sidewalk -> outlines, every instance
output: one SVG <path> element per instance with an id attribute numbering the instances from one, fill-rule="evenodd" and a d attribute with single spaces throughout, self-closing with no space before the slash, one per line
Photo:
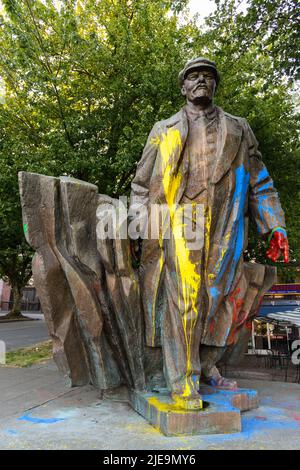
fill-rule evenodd
<path id="1" fill-rule="evenodd" d="M 44 314 L 40 312 L 36 312 L 22 311 L 22 314 L 32 320 L 44 320 Z M 8 311 L 0 311 L 0 321 L 3 322 L 5 322 L 4 321 L 3 317 L 7 315 Z M 14 320 L 5 320 L 7 323 L 7 321 L 14 322 L 18 322 L 21 320 L 17 320 L 13 319 Z"/>
<path id="2" fill-rule="evenodd" d="M 94 389 L 90 386 L 70 389 L 58 372 L 54 363 L 51 361 L 46 364 L 23 369 L 0 367 L 0 449 L 99 449 L 112 450 L 117 449 L 176 450 L 211 449 L 300 449 L 300 385 L 296 384 L 240 379 L 239 386 L 258 389 L 260 398 L 260 405 L 258 409 L 243 414 L 243 431 L 237 434 L 184 437 L 166 437 L 162 435 L 131 409 L 126 400 L 127 394 L 124 388 L 101 396 L 101 392 Z"/>

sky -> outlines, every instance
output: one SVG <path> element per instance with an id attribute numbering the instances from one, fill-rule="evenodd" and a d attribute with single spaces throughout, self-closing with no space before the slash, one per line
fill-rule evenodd
<path id="1" fill-rule="evenodd" d="M 215 7 L 215 4 L 214 0 L 190 0 L 189 3 L 189 7 L 192 15 L 196 14 L 194 13 L 199 13 L 203 18 L 207 16 L 214 11 Z"/>
<path id="2" fill-rule="evenodd" d="M 201 16 L 201 21 L 207 16 L 214 11 L 216 7 L 215 2 L 214 0 L 189 0 L 189 5 L 191 16 L 197 13 Z M 238 11 L 245 12 L 247 9 L 247 0 L 242 0 L 238 8 Z"/>

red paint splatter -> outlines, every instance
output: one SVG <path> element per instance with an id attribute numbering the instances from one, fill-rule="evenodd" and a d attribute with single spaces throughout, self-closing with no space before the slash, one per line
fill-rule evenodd
<path id="1" fill-rule="evenodd" d="M 296 415 L 292 415 L 294 420 L 297 422 L 298 426 L 300 426 L 300 416 Z"/>
<path id="2" fill-rule="evenodd" d="M 100 291 L 100 283 L 99 281 L 96 281 L 92 282 L 91 286 L 92 290 L 97 294 L 95 295 L 99 295 Z"/>
<path id="3" fill-rule="evenodd" d="M 234 343 L 235 335 L 237 329 L 240 324 L 238 320 L 239 314 L 242 306 L 244 302 L 242 298 L 236 298 L 238 294 L 239 294 L 241 289 L 238 286 L 229 296 L 229 301 L 232 303 L 233 307 L 232 326 L 227 340 L 227 344 L 229 344 Z"/>
<path id="4" fill-rule="evenodd" d="M 243 310 L 241 310 L 238 316 L 238 325 L 236 326 L 242 326 L 245 322 L 248 316 L 248 312 L 247 312 Z M 238 300 L 240 300 L 239 298 Z"/>
<path id="5" fill-rule="evenodd" d="M 216 320 L 212 319 L 209 326 L 210 333 L 213 333 L 215 328 L 215 321 Z"/>

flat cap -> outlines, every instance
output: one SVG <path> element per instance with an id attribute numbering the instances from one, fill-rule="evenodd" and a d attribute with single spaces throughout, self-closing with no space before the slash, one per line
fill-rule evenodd
<path id="1" fill-rule="evenodd" d="M 214 62 L 209 59 L 203 57 L 199 57 L 191 60 L 186 63 L 184 67 L 179 73 L 178 78 L 181 87 L 182 85 L 184 80 L 189 72 L 194 69 L 204 68 L 209 69 L 213 72 L 215 76 L 217 86 L 220 80 L 220 76 L 217 70 L 215 62 Z"/>

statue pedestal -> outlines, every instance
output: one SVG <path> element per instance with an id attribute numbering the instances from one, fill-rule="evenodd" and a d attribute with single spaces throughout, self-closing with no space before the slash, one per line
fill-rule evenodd
<path id="1" fill-rule="evenodd" d="M 202 410 L 198 411 L 187 411 L 179 409 L 175 405 L 166 389 L 162 389 L 150 392 L 142 392 L 132 391 L 130 398 L 131 406 L 151 424 L 166 436 L 185 435 L 210 434 L 236 433 L 241 431 L 241 412 L 258 407 L 258 401 L 257 392 L 253 390 L 243 389 L 239 389 L 235 391 L 223 391 L 214 389 L 211 387 L 201 387 L 200 392 L 202 396 L 204 406 Z"/>
<path id="2" fill-rule="evenodd" d="M 258 394 L 256 390 L 239 388 L 235 391 L 221 390 L 208 386 L 200 386 L 200 394 L 206 398 L 202 398 L 208 402 L 212 401 L 215 403 L 219 402 L 223 403 L 225 402 L 236 408 L 242 412 L 257 408 L 259 404 L 258 399 Z"/>

